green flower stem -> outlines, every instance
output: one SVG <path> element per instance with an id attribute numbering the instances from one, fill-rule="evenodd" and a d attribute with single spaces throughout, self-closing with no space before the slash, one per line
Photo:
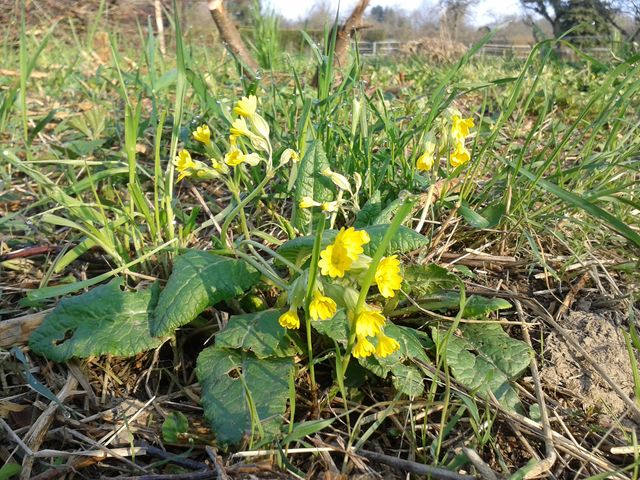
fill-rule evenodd
<path id="1" fill-rule="evenodd" d="M 222 240 L 228 248 L 232 248 L 227 236 L 228 229 L 232 221 L 245 206 L 255 198 L 275 175 L 275 170 L 265 172 L 265 177 L 252 192 L 243 199 L 238 201 L 238 205 L 232 210 L 225 220 L 221 228 L 220 236 Z"/>
<path id="2" fill-rule="evenodd" d="M 285 291 L 288 287 L 287 283 L 283 280 L 276 274 L 253 258 L 251 255 L 236 250 L 232 253 L 236 256 L 244 260 L 259 271 L 273 282 L 279 288 Z"/>
<path id="3" fill-rule="evenodd" d="M 412 210 L 414 202 L 414 198 L 407 198 L 398 211 L 393 220 L 387 229 L 384 236 L 375 253 L 361 284 L 361 289 L 353 316 L 349 320 L 349 337 L 343 364 L 342 375 L 344 375 L 348 366 L 356 337 L 355 328 L 355 323 L 358 316 L 363 310 L 369 290 L 374 280 L 377 267 L 384 255 L 391 240 L 398 230 L 405 218 Z"/>
<path id="4" fill-rule="evenodd" d="M 310 373 L 312 390 L 315 394 L 316 389 L 315 374 L 313 358 L 311 330 L 310 305 L 316 280 L 318 269 L 318 264 L 322 242 L 323 235 L 325 224 L 325 217 L 323 213 L 318 222 L 310 266 L 305 302 L 305 322 L 307 338 L 308 355 L 309 369 Z"/>
<path id="5" fill-rule="evenodd" d="M 258 242 L 251 240 L 243 240 L 239 246 L 246 244 L 262 250 L 278 260 L 291 269 L 297 273 L 302 273 L 302 269 L 301 269 L 287 259 L 270 248 Z"/>

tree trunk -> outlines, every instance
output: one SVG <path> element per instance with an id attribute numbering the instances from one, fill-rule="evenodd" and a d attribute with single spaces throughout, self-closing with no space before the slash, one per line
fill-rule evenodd
<path id="1" fill-rule="evenodd" d="M 346 64 L 348 56 L 349 47 L 352 35 L 361 25 L 362 17 L 369 3 L 369 0 L 360 0 L 350 15 L 346 20 L 343 25 L 339 27 L 336 37 L 334 64 L 339 67 L 344 67 Z"/>
<path id="2" fill-rule="evenodd" d="M 208 0 L 208 8 L 217 27 L 223 41 L 234 54 L 248 69 L 243 73 L 252 79 L 255 79 L 256 74 L 259 69 L 259 65 L 246 48 L 237 29 L 225 10 L 223 0 Z"/>

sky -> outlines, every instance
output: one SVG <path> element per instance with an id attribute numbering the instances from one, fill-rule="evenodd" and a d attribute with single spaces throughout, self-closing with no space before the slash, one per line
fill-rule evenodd
<path id="1" fill-rule="evenodd" d="M 518 0 L 481 0 L 469 16 L 469 20 L 473 25 L 480 26 L 494 22 L 506 16 L 518 15 L 522 11 Z M 265 3 L 287 19 L 294 20 L 303 18 L 319 0 L 266 0 Z M 400 8 L 410 12 L 419 9 L 430 9 L 436 4 L 437 0 L 371 0 L 369 9 L 375 6 L 391 7 Z M 340 11 L 350 12 L 358 0 L 340 0 Z M 338 5 L 339 0 L 327 0 L 335 9 Z"/>

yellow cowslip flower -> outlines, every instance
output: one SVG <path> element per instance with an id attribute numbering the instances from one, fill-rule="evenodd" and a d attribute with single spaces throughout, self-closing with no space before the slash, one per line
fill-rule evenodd
<path id="1" fill-rule="evenodd" d="M 243 163 L 247 163 L 251 166 L 255 166 L 259 163 L 261 159 L 256 153 L 246 154 L 236 147 L 232 145 L 230 149 L 226 154 L 224 160 L 227 165 L 234 167 L 239 165 Z"/>
<path id="2" fill-rule="evenodd" d="M 257 97 L 254 95 L 249 95 L 249 97 L 242 97 L 236 104 L 232 112 L 242 117 L 246 117 L 250 118 L 254 116 L 257 108 Z"/>
<path id="3" fill-rule="evenodd" d="M 191 174 L 191 170 L 195 169 L 196 165 L 192 159 L 189 152 L 186 150 L 181 150 L 177 156 L 175 157 L 174 164 L 179 173 L 177 181 L 179 181 Z"/>
<path id="4" fill-rule="evenodd" d="M 290 161 L 296 163 L 300 161 L 299 155 L 296 151 L 290 148 L 286 148 L 282 153 L 280 157 L 280 163 L 281 165 L 285 165 Z"/>
<path id="5" fill-rule="evenodd" d="M 237 137 L 242 136 L 252 137 L 253 134 L 251 132 L 248 128 L 246 122 L 244 118 L 239 118 L 234 120 L 230 129 L 230 134 Z"/>
<path id="6" fill-rule="evenodd" d="M 198 141 L 208 146 L 211 142 L 210 138 L 211 134 L 209 126 L 205 124 L 200 126 L 194 131 L 192 133 L 193 138 Z"/>
<path id="7" fill-rule="evenodd" d="M 351 268 L 352 261 L 347 254 L 347 252 L 343 245 L 339 244 L 334 244 L 325 248 L 320 254 L 320 259 L 318 263 L 321 270 L 322 275 L 329 276 L 332 278 L 338 277 L 343 278 L 345 273 Z"/>
<path id="8" fill-rule="evenodd" d="M 353 226 L 345 230 L 344 227 L 337 233 L 334 245 L 342 245 L 346 251 L 346 255 L 353 261 L 357 260 L 358 256 L 363 253 L 362 245 L 369 243 L 370 238 L 367 232 L 363 230 L 355 230 Z"/>
<path id="9" fill-rule="evenodd" d="M 322 175 L 328 177 L 339 189 L 344 190 L 351 192 L 351 187 L 346 177 L 336 172 L 333 172 L 330 168 L 326 168 L 326 169 L 322 171 Z"/>
<path id="10" fill-rule="evenodd" d="M 297 313 L 296 309 L 293 308 L 282 314 L 279 318 L 279 324 L 283 327 L 287 329 L 298 329 L 300 326 L 300 320 Z"/>
<path id="11" fill-rule="evenodd" d="M 469 161 L 471 157 L 470 153 L 463 143 L 459 142 L 456 146 L 455 150 L 451 154 L 450 159 L 450 163 L 452 167 L 456 168 L 463 165 Z"/>
<path id="12" fill-rule="evenodd" d="M 219 173 L 226 174 L 230 171 L 229 170 L 226 164 L 215 159 L 211 159 L 212 168 L 217 172 Z"/>
<path id="13" fill-rule="evenodd" d="M 335 201 L 331 201 L 333 202 L 325 202 L 321 203 L 322 211 L 326 212 L 331 213 L 338 211 L 340 203 L 341 202 Z"/>
<path id="14" fill-rule="evenodd" d="M 312 199 L 311 197 L 305 196 L 300 200 L 299 204 L 299 208 L 304 209 L 306 209 L 321 206 L 322 204 Z"/>
<path id="15" fill-rule="evenodd" d="M 457 115 L 453 115 L 452 120 L 451 135 L 453 139 L 459 142 L 464 141 L 465 138 L 469 136 L 469 129 L 474 127 L 474 122 L 472 118 L 464 119 Z"/>
<path id="16" fill-rule="evenodd" d="M 356 318 L 355 327 L 357 337 L 372 337 L 380 334 L 383 330 L 385 318 L 380 312 L 369 308 L 362 311 Z"/>
<path id="17" fill-rule="evenodd" d="M 375 274 L 375 280 L 379 290 L 383 297 L 388 298 L 394 297 L 397 290 L 400 290 L 403 279 L 400 270 L 400 262 L 396 255 L 388 257 L 384 257 L 377 266 Z"/>
<path id="18" fill-rule="evenodd" d="M 417 160 L 416 165 L 416 169 L 423 171 L 429 171 L 433 168 L 434 162 L 434 157 L 433 153 L 424 152 Z"/>
<path id="19" fill-rule="evenodd" d="M 359 336 L 356 344 L 353 349 L 353 356 L 356 358 L 362 358 L 370 356 L 375 353 L 376 349 L 374 345 L 365 337 L 361 337 Z"/>
<path id="20" fill-rule="evenodd" d="M 236 146 L 237 144 L 237 140 L 238 136 L 236 135 L 229 135 L 229 142 L 230 146 Z"/>
<path id="21" fill-rule="evenodd" d="M 336 314 L 337 308 L 336 302 L 331 298 L 323 295 L 317 291 L 313 294 L 313 299 L 310 304 L 309 309 L 310 316 L 314 320 L 327 320 L 331 318 Z"/>
<path id="22" fill-rule="evenodd" d="M 381 333 L 377 335 L 377 346 L 375 349 L 375 354 L 377 357 L 384 358 L 390 355 L 396 351 L 400 348 L 400 344 L 396 340 Z"/>

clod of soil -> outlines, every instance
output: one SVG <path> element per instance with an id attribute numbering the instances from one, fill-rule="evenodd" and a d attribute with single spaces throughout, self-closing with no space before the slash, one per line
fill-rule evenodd
<path id="1" fill-rule="evenodd" d="M 617 418 L 626 411 L 625 405 L 615 392 L 578 352 L 575 352 L 559 334 L 553 332 L 546 340 L 546 355 L 547 361 L 541 372 L 542 379 L 551 389 L 561 387 L 575 394 L 574 401 L 585 409 L 601 412 L 600 422 L 610 424 L 612 418 Z M 626 393 L 633 398 L 633 382 L 631 366 L 620 324 L 620 314 L 616 312 L 604 312 L 592 313 L 580 311 L 574 311 L 566 315 L 562 322 L 563 327 L 576 339 L 589 354 L 606 372 L 611 379 Z"/>

